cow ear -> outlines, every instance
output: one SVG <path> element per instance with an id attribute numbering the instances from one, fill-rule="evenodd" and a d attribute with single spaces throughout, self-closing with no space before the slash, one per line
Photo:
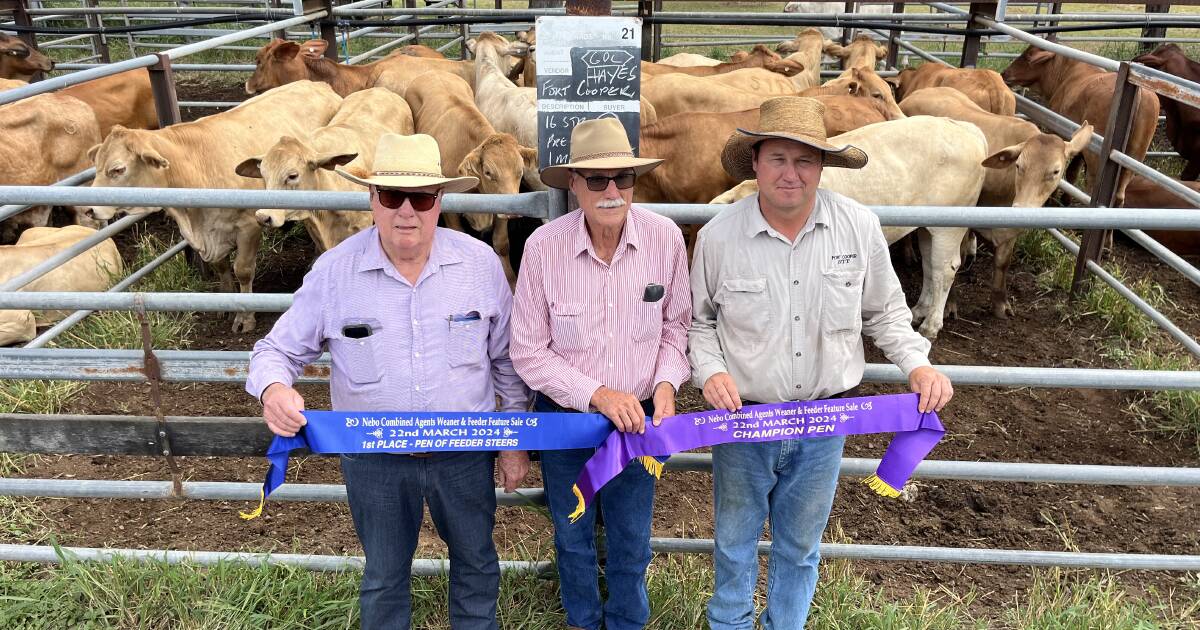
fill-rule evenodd
<path id="1" fill-rule="evenodd" d="M 845 48 L 839 44 L 835 43 L 831 40 L 826 40 L 823 50 L 824 54 L 828 55 L 832 57 L 843 58 L 847 57 L 847 52 Z"/>
<path id="2" fill-rule="evenodd" d="M 876 47 L 876 55 L 877 59 L 881 59 L 886 58 L 889 49 L 885 46 L 877 44 Z"/>
<path id="3" fill-rule="evenodd" d="M 289 60 L 295 58 L 300 51 L 300 46 L 295 42 L 286 41 L 281 44 L 272 51 L 275 58 L 283 60 Z"/>
<path id="4" fill-rule="evenodd" d="M 519 31 L 516 36 L 518 41 L 527 43 L 529 39 L 529 31 Z"/>
<path id="5" fill-rule="evenodd" d="M 1090 142 L 1093 135 L 1093 127 L 1088 121 L 1084 120 L 1082 126 L 1075 133 L 1067 144 L 1066 157 L 1068 161 L 1081 152 L 1087 147 Z"/>
<path id="6" fill-rule="evenodd" d="M 862 86 L 860 82 L 856 80 L 849 80 L 845 85 L 848 94 L 857 96 L 861 93 Z"/>
<path id="7" fill-rule="evenodd" d="M 261 161 L 261 157 L 253 157 L 245 160 L 235 167 L 235 172 L 242 177 L 262 179 L 263 177 L 260 169 Z"/>
<path id="8" fill-rule="evenodd" d="M 162 169 L 169 168 L 170 164 L 168 160 L 160 154 L 152 149 L 147 148 L 138 153 L 138 157 L 146 164 L 155 168 Z"/>
<path id="9" fill-rule="evenodd" d="M 322 39 L 315 39 L 307 41 L 300 45 L 301 51 L 304 57 L 311 58 L 319 58 L 323 57 L 328 47 L 328 42 Z"/>
<path id="10" fill-rule="evenodd" d="M 1022 143 L 1004 148 L 985 159 L 982 163 L 984 167 L 996 169 L 1002 169 L 1011 167 L 1015 164 L 1026 143 Z"/>
<path id="11" fill-rule="evenodd" d="M 898 74 L 897 76 L 889 77 L 885 78 L 884 81 L 889 84 L 895 89 L 898 89 L 901 85 L 901 78 Z"/>
<path id="12" fill-rule="evenodd" d="M 316 161 L 309 164 L 313 169 L 318 168 L 322 168 L 328 170 L 333 170 L 338 166 L 344 166 L 350 163 L 357 157 L 358 153 L 344 153 L 342 154 L 331 154 L 319 156 Z"/>
<path id="13" fill-rule="evenodd" d="M 87 156 L 90 161 L 94 164 L 99 150 L 103 144 L 96 144 L 90 148 L 87 152 Z"/>
<path id="14" fill-rule="evenodd" d="M 521 156 L 526 170 L 536 170 L 538 166 L 538 153 L 537 149 L 521 146 L 519 150 Z"/>
<path id="15" fill-rule="evenodd" d="M 1031 52 L 1027 59 L 1030 64 L 1041 64 L 1049 61 L 1054 58 L 1055 54 L 1049 51 L 1038 49 Z"/>
<path id="16" fill-rule="evenodd" d="M 481 152 L 479 146 L 464 157 L 458 167 L 458 174 L 461 176 L 471 176 L 482 179 L 478 165 L 481 161 Z"/>
<path id="17" fill-rule="evenodd" d="M 477 43 L 477 38 L 470 38 L 466 40 L 465 44 L 468 50 L 473 57 L 475 54 L 475 50 Z"/>

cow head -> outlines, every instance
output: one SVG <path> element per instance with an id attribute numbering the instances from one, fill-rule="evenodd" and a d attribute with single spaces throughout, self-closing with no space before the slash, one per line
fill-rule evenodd
<path id="1" fill-rule="evenodd" d="M 1047 64 L 1058 56 L 1053 53 L 1029 45 L 1000 75 L 1008 85 L 1029 86 L 1037 83 L 1046 70 Z"/>
<path id="2" fill-rule="evenodd" d="M 266 45 L 257 52 L 255 70 L 245 84 L 246 93 L 252 95 L 261 93 L 278 86 L 300 80 L 309 79 L 310 73 L 305 63 L 301 45 L 295 42 L 276 39 Z"/>
<path id="3" fill-rule="evenodd" d="M 904 68 L 895 76 L 884 80 L 892 87 L 895 100 L 902 101 L 906 95 L 905 84 L 916 75 L 916 70 L 911 68 Z"/>
<path id="4" fill-rule="evenodd" d="M 1169 43 L 1161 46 L 1151 52 L 1147 52 L 1132 59 L 1132 62 L 1139 63 L 1152 68 L 1161 69 L 1176 58 L 1182 57 L 1186 57 L 1178 45 L 1173 43 Z"/>
<path id="5" fill-rule="evenodd" d="M 0 78 L 13 79 L 28 81 L 36 74 L 40 72 L 50 72 L 54 67 L 54 63 L 50 58 L 33 48 L 17 37 L 4 34 L 0 34 Z"/>
<path id="6" fill-rule="evenodd" d="M 855 68 L 863 68 L 874 69 L 878 61 L 886 57 L 887 53 L 887 47 L 877 44 L 868 34 L 860 33 L 845 47 L 830 40 L 826 40 L 823 51 L 826 55 L 843 60 L 844 67 L 848 69 Z"/>
<path id="7" fill-rule="evenodd" d="M 897 104 L 890 85 L 872 69 L 862 68 L 852 68 L 848 75 L 827 82 L 821 87 L 830 88 L 844 88 L 848 94 L 874 99 L 887 114 L 888 120 L 902 119 L 906 117 Z"/>
<path id="8" fill-rule="evenodd" d="M 513 135 L 505 133 L 495 133 L 487 138 L 461 161 L 457 168 L 459 176 L 472 176 L 478 178 L 480 182 L 477 192 L 488 194 L 514 194 L 519 192 L 526 163 L 531 160 L 536 164 L 537 154 L 535 149 L 520 146 Z M 474 230 L 482 232 L 491 228 L 494 215 L 469 213 L 465 215 Z"/>
<path id="9" fill-rule="evenodd" d="M 354 160 L 357 154 L 341 152 L 319 153 L 308 144 L 291 136 L 283 136 L 264 155 L 246 159 L 235 168 L 237 174 L 245 177 L 262 179 L 266 190 L 320 190 L 319 169 L 333 170 L 337 166 L 343 166 Z M 308 215 L 308 210 L 288 209 L 260 209 L 254 214 L 261 225 L 279 228 L 287 221 L 304 220 Z"/>
<path id="10" fill-rule="evenodd" d="M 1054 191 L 1073 158 L 1086 148 L 1093 134 L 1093 127 L 1085 121 L 1068 142 L 1055 135 L 1041 133 L 1019 144 L 1004 148 L 985 159 L 982 164 L 987 168 L 1000 169 L 1013 168 L 1015 177 L 1013 207 L 1041 207 Z"/>
<path id="11" fill-rule="evenodd" d="M 92 187 L 118 187 L 163 188 L 170 187 L 168 178 L 169 162 L 155 147 L 153 134 L 145 130 L 131 130 L 116 124 L 102 143 L 91 148 L 87 153 L 97 169 Z M 159 211 L 163 207 L 127 207 L 93 206 L 86 211 L 88 217 L 99 220 L 111 220 L 117 213 L 141 214 Z"/>
<path id="12" fill-rule="evenodd" d="M 775 52 L 781 55 L 790 55 L 804 50 L 817 49 L 822 49 L 824 44 L 824 36 L 818 28 L 809 27 L 798 32 L 796 38 L 793 40 L 782 42 L 776 46 Z"/>
<path id="13" fill-rule="evenodd" d="M 478 36 L 467 41 L 468 49 L 476 60 L 490 62 L 498 68 L 507 71 L 508 65 L 504 60 L 509 53 L 509 42 L 501 36 L 491 31 L 485 31 Z"/>

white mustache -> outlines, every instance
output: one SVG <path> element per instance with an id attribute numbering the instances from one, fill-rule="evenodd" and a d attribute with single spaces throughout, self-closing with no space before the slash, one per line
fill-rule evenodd
<path id="1" fill-rule="evenodd" d="M 610 209 L 622 207 L 626 205 L 623 198 L 617 198 L 615 199 L 603 199 L 597 203 L 597 207 L 603 209 Z"/>

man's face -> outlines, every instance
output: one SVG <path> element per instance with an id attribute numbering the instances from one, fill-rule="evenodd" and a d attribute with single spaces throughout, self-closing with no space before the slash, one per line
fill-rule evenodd
<path id="1" fill-rule="evenodd" d="M 573 171 L 569 185 L 571 191 L 576 197 L 589 223 L 596 226 L 615 227 L 622 225 L 632 201 L 636 176 L 632 169 L 609 169 L 607 170 L 587 170 Z M 591 189 L 600 185 L 604 185 L 600 191 Z M 600 178 L 616 178 L 601 182 Z M 617 184 L 628 185 L 623 190 Z M 593 179 L 589 186 L 588 178 Z"/>
<path id="2" fill-rule="evenodd" d="M 386 188 L 370 186 L 372 216 L 382 241 L 389 251 L 399 253 L 420 252 L 432 243 L 441 208 L 441 189 L 437 185 L 410 189 Z"/>
<path id="3" fill-rule="evenodd" d="M 773 138 L 760 143 L 753 164 L 760 190 L 760 198 L 768 203 L 770 208 L 779 211 L 801 211 L 812 207 L 822 172 L 822 154 L 820 150 L 795 141 Z"/>

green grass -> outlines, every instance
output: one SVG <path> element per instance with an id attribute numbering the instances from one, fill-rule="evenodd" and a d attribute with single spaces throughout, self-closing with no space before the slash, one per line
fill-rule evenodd
<path id="1" fill-rule="evenodd" d="M 1178 628 L 1195 628 L 1200 621 L 1197 612 L 1200 605 L 1199 593 L 1193 589 L 1177 598 L 1184 602 L 1180 604 L 1173 598 L 1165 598 L 1152 591 L 1140 597 L 1134 597 L 1117 584 L 1112 576 L 1077 575 L 1058 569 L 1035 574 L 1034 583 L 1026 600 L 1017 602 L 1007 611 L 1006 620 L 1013 628 L 1036 630 L 1086 630 L 1094 628 L 1109 630 L 1140 630 Z"/>

